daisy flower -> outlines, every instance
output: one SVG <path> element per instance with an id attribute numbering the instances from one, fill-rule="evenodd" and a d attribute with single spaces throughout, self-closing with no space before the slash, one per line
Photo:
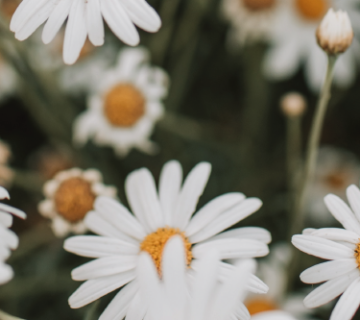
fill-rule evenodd
<path id="1" fill-rule="evenodd" d="M 116 36 L 128 45 L 134 46 L 139 43 L 139 35 L 134 24 L 143 29 L 149 32 L 157 32 L 161 25 L 160 18 L 154 9 L 144 0 L 126 0 L 122 1 L 106 0 L 94 0 L 90 1 L 78 0 L 61 0 L 57 1 L 49 0 L 23 0 L 15 12 L 11 20 L 10 26 L 10 30 L 14 32 L 17 39 L 21 41 L 26 39 L 41 25 L 46 21 L 42 35 L 42 39 L 45 44 L 50 43 L 54 38 L 67 18 L 67 20 L 63 50 L 63 56 L 65 64 L 72 64 L 76 61 L 85 42 L 88 37 L 92 44 L 96 46 L 100 46 L 104 44 L 104 33 L 103 18 Z"/>
<path id="2" fill-rule="evenodd" d="M 26 214 L 22 211 L 18 209 L 12 207 L 3 203 L 0 203 L 0 284 L 4 284 L 13 278 L 13 271 L 11 267 L 4 262 L 10 256 L 11 250 L 17 249 L 18 243 L 18 238 L 16 234 L 12 231 L 8 229 L 12 224 L 13 219 L 12 215 L 14 215 L 24 219 L 26 218 Z M 10 198 L 9 194 L 5 188 L 0 187 L 0 199 L 8 199 Z"/>
<path id="3" fill-rule="evenodd" d="M 149 66 L 148 61 L 149 56 L 147 50 L 143 48 L 125 48 L 120 52 L 116 67 L 105 71 L 96 77 L 97 87 L 94 89 L 95 93 L 88 99 L 88 110 L 79 116 L 74 125 L 74 139 L 75 143 L 82 145 L 91 137 L 96 144 L 112 146 L 119 156 L 124 156 L 133 148 L 152 154 L 157 150 L 156 145 L 149 140 L 151 134 L 156 121 L 160 119 L 163 113 L 163 105 L 161 100 L 166 97 L 168 86 L 167 75 L 162 69 Z"/>
<path id="4" fill-rule="evenodd" d="M 345 202 L 335 195 L 330 194 L 325 197 L 325 202 L 332 215 L 341 223 L 344 228 L 324 228 L 316 230 L 304 230 L 304 234 L 293 236 L 292 243 L 300 250 L 306 253 L 329 261 L 314 266 L 304 271 L 300 276 L 301 280 L 305 283 L 314 284 L 324 282 L 307 296 L 304 301 L 305 306 L 309 308 L 315 308 L 329 302 L 342 294 L 331 315 L 330 320 L 350 320 L 354 315 L 360 304 L 360 204 L 360 190 L 355 185 L 351 185 L 347 190 L 347 197 L 350 204 L 350 208 Z"/>
<path id="5" fill-rule="evenodd" d="M 283 311 L 267 311 L 269 312 L 264 312 L 251 317 L 251 320 L 298 320 L 295 318 L 290 314 Z"/>
<path id="6" fill-rule="evenodd" d="M 343 199 L 346 199 L 346 187 L 352 184 L 358 185 L 360 180 L 360 162 L 353 153 L 342 149 L 329 146 L 319 148 L 318 156 L 315 175 L 307 193 L 306 206 L 309 221 L 316 225 L 328 226 L 337 221 L 329 213 L 323 201 L 324 197 L 328 194 L 331 193 L 336 195 Z"/>
<path id="7" fill-rule="evenodd" d="M 269 36 L 269 32 L 270 28 L 275 21 L 279 8 L 282 4 L 283 0 L 223 0 L 222 5 L 224 16 L 230 22 L 231 26 L 228 36 L 229 45 L 234 46 L 237 44 L 241 46 L 248 42 L 267 40 Z"/>
<path id="8" fill-rule="evenodd" d="M 142 311 L 129 308 L 128 314 L 129 318 L 135 311 L 138 315 L 140 313 L 150 320 L 165 320 L 169 319 L 182 320 L 188 319 L 193 320 L 227 320 L 233 318 L 237 319 L 236 312 L 237 304 L 242 298 L 247 288 L 247 283 L 250 273 L 246 265 L 235 269 L 220 282 L 218 279 L 219 267 L 219 262 L 217 252 L 212 252 L 205 255 L 200 261 L 198 270 L 193 276 L 193 285 L 191 289 L 187 281 L 186 258 L 182 238 L 178 236 L 175 236 L 169 240 L 164 249 L 162 263 L 163 277 L 159 279 L 157 271 L 152 261 L 152 257 L 145 253 L 141 253 L 139 258 L 138 275 L 140 286 L 140 296 L 146 304 Z"/>
<path id="9" fill-rule="evenodd" d="M 270 79 L 279 80 L 287 79 L 295 74 L 302 64 L 305 68 L 305 76 L 309 86 L 315 91 L 319 91 L 325 76 L 327 64 L 327 59 L 326 55 L 316 42 L 316 30 L 329 8 L 341 9 L 347 12 L 353 25 L 355 34 L 360 32 L 360 12 L 357 6 L 357 2 L 352 0 L 289 0 L 281 7 L 281 11 L 277 16 L 276 22 L 271 31 L 271 39 L 272 47 L 267 53 L 264 63 L 264 69 L 265 73 Z M 352 46 L 339 58 L 336 64 L 334 74 L 334 83 L 339 86 L 346 87 L 352 84 L 355 79 L 360 53 L 360 45 L 358 41 L 354 39 Z"/>
<path id="10" fill-rule="evenodd" d="M 209 163 L 200 163 L 190 172 L 182 185 L 182 169 L 178 161 L 169 161 L 164 167 L 160 175 L 159 192 L 157 192 L 154 179 L 149 171 L 144 168 L 132 172 L 126 179 L 125 188 L 127 199 L 134 215 L 122 204 L 112 199 L 100 196 L 95 202 L 95 210 L 86 215 L 85 222 L 89 229 L 101 236 L 79 236 L 67 239 L 64 244 L 65 250 L 79 255 L 96 259 L 73 270 L 72 279 L 79 281 L 87 280 L 73 294 L 69 299 L 69 303 L 72 308 L 80 308 L 119 288 L 124 287 L 113 299 L 101 316 L 99 320 L 121 319 L 127 314 L 130 305 L 135 304 L 134 308 L 142 308 L 143 303 L 137 295 L 139 283 L 136 274 L 136 269 L 139 264 L 139 254 L 144 251 L 150 254 L 160 276 L 161 272 L 162 254 L 165 243 L 174 235 L 179 235 L 183 240 L 189 274 L 199 268 L 199 259 L 213 250 L 218 251 L 221 260 L 238 258 L 247 259 L 264 256 L 268 253 L 267 243 L 271 242 L 271 236 L 265 229 L 253 227 L 243 228 L 222 232 L 251 214 L 261 207 L 262 203 L 258 198 L 246 198 L 242 193 L 230 193 L 215 198 L 199 210 L 193 217 L 199 198 L 203 192 L 212 169 Z M 255 292 L 267 292 L 267 286 L 255 276 L 249 279 L 248 289 Z M 222 261 L 220 268 L 222 276 L 226 276 L 235 267 L 228 263 Z M 249 316 L 244 305 L 239 302 L 239 313 Z"/>
<path id="11" fill-rule="evenodd" d="M 115 197 L 117 191 L 115 187 L 109 186 L 105 186 L 102 182 L 102 175 L 98 170 L 90 169 L 84 171 L 74 167 L 73 169 L 62 171 L 55 175 L 53 179 L 45 183 L 43 190 L 46 199 L 39 203 L 38 210 L 43 216 L 52 220 L 51 226 L 55 235 L 62 238 L 71 232 L 78 234 L 85 233 L 87 229 L 84 223 L 84 218 L 89 211 L 93 210 L 94 204 L 97 197 L 102 196 Z"/>

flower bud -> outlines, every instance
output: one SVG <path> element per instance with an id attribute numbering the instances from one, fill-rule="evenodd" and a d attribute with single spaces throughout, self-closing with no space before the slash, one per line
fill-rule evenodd
<path id="1" fill-rule="evenodd" d="M 307 105 L 305 98 L 300 94 L 295 92 L 293 92 L 286 94 L 281 100 L 280 105 L 282 112 L 288 117 L 297 117 L 301 116 L 305 112 Z"/>
<path id="2" fill-rule="evenodd" d="M 350 20 L 348 14 L 345 12 L 340 10 L 336 12 L 331 8 L 323 19 L 321 23 L 316 32 L 317 41 L 320 47 L 326 52 L 330 55 L 336 55 L 345 52 L 351 44 L 353 39 L 354 35 Z"/>

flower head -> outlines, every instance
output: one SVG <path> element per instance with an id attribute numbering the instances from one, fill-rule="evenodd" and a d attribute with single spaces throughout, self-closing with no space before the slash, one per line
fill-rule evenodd
<path id="1" fill-rule="evenodd" d="M 316 32 L 317 41 L 320 47 L 330 55 L 336 55 L 344 52 L 348 49 L 352 42 L 354 35 L 350 20 L 348 14 L 345 12 L 340 10 L 336 12 L 331 8 L 326 15 L 322 21 Z"/>
<path id="2" fill-rule="evenodd" d="M 302 116 L 305 111 L 306 111 L 307 103 L 303 95 L 300 94 L 295 92 L 293 92 L 286 94 L 281 100 L 280 105 L 281 109 L 286 116 L 291 117 L 297 117 Z"/>

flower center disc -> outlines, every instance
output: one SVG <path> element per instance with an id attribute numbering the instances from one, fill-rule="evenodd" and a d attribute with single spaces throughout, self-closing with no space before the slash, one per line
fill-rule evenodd
<path id="1" fill-rule="evenodd" d="M 245 304 L 250 314 L 250 315 L 254 315 L 258 313 L 277 310 L 280 309 L 270 300 L 259 298 L 254 298 L 256 299 L 252 299 L 248 300 Z"/>
<path id="2" fill-rule="evenodd" d="M 260 11 L 269 9 L 275 5 L 276 0 L 241 0 L 246 8 L 253 11 Z"/>
<path id="3" fill-rule="evenodd" d="M 164 247 L 166 243 L 171 237 L 175 235 L 179 235 L 183 238 L 186 255 L 186 262 L 189 267 L 192 259 L 191 244 L 185 236 L 183 232 L 176 228 L 164 227 L 166 228 L 160 228 L 156 231 L 146 236 L 140 246 L 140 250 L 148 252 L 151 256 L 155 264 L 159 274 L 161 277 L 161 269 L 162 255 Z"/>
<path id="4" fill-rule="evenodd" d="M 106 95 L 104 105 L 104 111 L 107 118 L 110 123 L 115 126 L 126 127 L 132 126 L 144 115 L 145 111 L 145 100 L 141 92 L 132 85 L 130 84 L 118 84 L 109 91 Z"/>
<path id="5" fill-rule="evenodd" d="M 88 212 L 93 209 L 93 205 L 95 200 L 95 196 L 91 189 L 90 183 L 78 177 L 74 177 L 66 180 L 61 183 L 59 187 L 54 196 L 55 208 L 57 212 L 70 222 L 73 223 L 77 222 L 83 219 Z"/>
<path id="6" fill-rule="evenodd" d="M 300 13 L 303 17 L 309 20 L 320 20 L 325 14 L 329 6 L 328 0 L 296 0 L 296 6 Z"/>
<path id="7" fill-rule="evenodd" d="M 346 177 L 340 172 L 334 172 L 326 176 L 324 180 L 325 184 L 333 189 L 338 190 L 343 190 L 346 186 Z"/>

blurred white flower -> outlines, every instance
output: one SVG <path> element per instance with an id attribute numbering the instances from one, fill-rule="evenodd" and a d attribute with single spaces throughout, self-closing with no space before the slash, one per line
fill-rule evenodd
<path id="1" fill-rule="evenodd" d="M 260 313 L 252 317 L 251 316 L 251 320 L 298 320 L 295 318 L 290 314 L 283 311 L 269 311 L 267 312 Z"/>
<path id="2" fill-rule="evenodd" d="M 275 23 L 276 17 L 279 12 L 279 8 L 282 4 L 284 0 L 223 0 L 222 5 L 222 9 L 225 17 L 231 24 L 228 36 L 228 42 L 230 47 L 235 47 L 237 44 L 241 46 L 249 42 L 254 42 L 268 40 L 270 33 L 271 26 Z"/>
<path id="3" fill-rule="evenodd" d="M 307 296 L 304 301 L 305 306 L 309 308 L 315 308 L 325 304 L 333 300 L 342 294 L 331 314 L 330 320 L 351 320 L 360 304 L 360 194 L 360 190 L 354 185 L 347 188 L 347 195 L 350 207 L 345 202 L 335 195 L 330 194 L 325 197 L 325 202 L 332 215 L 341 223 L 344 228 L 334 228 L 310 229 L 304 230 L 304 234 L 293 236 L 292 243 L 300 250 L 308 254 L 327 260 L 332 260 L 314 266 L 304 271 L 300 276 L 301 279 L 304 283 L 315 284 L 324 282 Z"/>
<path id="4" fill-rule="evenodd" d="M 86 214 L 94 209 L 94 202 L 98 196 L 102 196 L 115 197 L 117 189 L 110 186 L 105 186 L 102 182 L 102 175 L 98 170 L 90 169 L 84 171 L 77 168 L 59 172 L 53 179 L 48 181 L 44 186 L 44 193 L 47 198 L 39 203 L 38 210 L 43 216 L 52 220 L 52 228 L 55 235 L 62 238 L 71 232 L 78 234 L 85 233 L 87 229 L 84 223 L 84 218 Z"/>
<path id="5" fill-rule="evenodd" d="M 258 198 L 246 198 L 242 193 L 230 193 L 217 197 L 203 207 L 192 217 L 210 175 L 211 167 L 209 163 L 200 163 L 190 172 L 182 185 L 182 168 L 176 160 L 166 163 L 161 173 L 158 194 L 152 174 L 144 168 L 132 172 L 127 178 L 125 184 L 127 199 L 134 214 L 133 216 L 126 207 L 111 198 L 99 197 L 95 202 L 95 209 L 86 216 L 85 223 L 89 229 L 101 236 L 78 236 L 67 239 L 64 244 L 65 250 L 83 256 L 97 259 L 72 270 L 72 279 L 79 281 L 88 280 L 78 288 L 69 299 L 69 303 L 72 308 L 80 308 L 119 288 L 125 286 L 114 298 L 100 317 L 100 320 L 121 319 L 128 313 L 136 311 L 143 312 L 146 305 L 138 296 L 139 283 L 136 279 L 136 269 L 139 264 L 139 252 L 144 251 L 150 254 L 160 275 L 162 274 L 162 251 L 167 241 L 175 235 L 180 235 L 186 254 L 186 264 L 190 266 L 189 275 L 191 282 L 191 271 L 198 271 L 200 259 L 210 252 L 218 250 L 220 259 L 250 259 L 268 254 L 267 244 L 272 240 L 268 230 L 260 228 L 240 228 L 220 233 L 250 215 L 261 207 L 262 203 Z M 267 293 L 268 287 L 253 274 L 249 279 L 248 290 L 258 293 Z M 220 262 L 221 276 L 225 276 L 235 268 L 230 263 Z M 250 316 L 245 306 L 239 301 L 238 311 L 247 320 Z"/>
<path id="6" fill-rule="evenodd" d="M 88 99 L 88 110 L 78 117 L 74 125 L 74 141 L 79 144 L 84 144 L 88 139 L 92 138 L 96 144 L 112 146 L 119 156 L 124 156 L 133 148 L 152 154 L 157 150 L 157 146 L 149 140 L 155 124 L 163 115 L 163 104 L 161 100 L 167 95 L 168 83 L 167 75 L 162 69 L 148 66 L 148 50 L 141 48 L 125 48 L 120 52 L 116 67 L 107 70 L 96 78 L 97 87 L 95 93 Z"/>
<path id="7" fill-rule="evenodd" d="M 8 229 L 12 224 L 13 219 L 12 214 L 21 218 L 24 219 L 26 218 L 26 214 L 22 211 L 18 209 L 12 207 L 3 203 L 0 203 L 0 284 L 4 284 L 13 278 L 13 271 L 11 267 L 4 262 L 10 256 L 11 250 L 17 249 L 18 243 L 18 238 L 16 234 L 12 231 Z M 10 198 L 10 197 L 6 189 L 0 186 L 0 199 Z"/>
<path id="8" fill-rule="evenodd" d="M 345 150 L 328 146 L 326 147 L 321 147 L 319 151 L 318 156 L 315 174 L 313 181 L 309 186 L 306 201 L 306 209 L 309 221 L 315 225 L 328 226 L 337 221 L 329 214 L 323 200 L 327 194 L 332 193 L 346 200 L 346 195 L 345 191 L 347 186 L 351 184 L 359 185 L 360 179 L 360 163 L 356 156 L 350 152 Z"/>
<path id="9" fill-rule="evenodd" d="M 26 39 L 41 25 L 46 21 L 42 35 L 42 39 L 45 44 L 50 43 L 54 38 L 67 18 L 63 52 L 64 63 L 72 64 L 76 61 L 85 42 L 88 36 L 92 44 L 96 46 L 100 46 L 104 44 L 104 39 L 105 35 L 103 21 L 103 17 L 115 35 L 127 44 L 133 46 L 139 44 L 139 35 L 134 24 L 143 29 L 150 32 L 157 32 L 161 25 L 160 18 L 154 9 L 144 0 L 125 0 L 120 2 L 112 0 L 94 0 L 90 1 L 78 0 L 61 0 L 57 1 L 49 0 L 23 0 L 12 17 L 10 28 L 15 34 L 16 38 L 21 41 Z"/>
<path id="10" fill-rule="evenodd" d="M 288 0 L 281 8 L 281 12 L 279 13 L 271 31 L 271 40 L 272 46 L 265 57 L 264 66 L 265 73 L 270 79 L 277 80 L 284 80 L 294 75 L 303 64 L 305 68 L 305 76 L 308 84 L 313 91 L 319 91 L 325 76 L 327 65 L 327 56 L 318 45 L 315 36 L 317 28 L 329 8 L 332 7 L 346 11 L 349 15 L 352 24 L 356 33 L 360 32 L 360 12 L 357 5 L 357 1 L 351 0 Z M 335 65 L 334 78 L 334 84 L 343 87 L 347 87 L 351 85 L 355 79 L 360 55 L 360 45 L 358 41 L 354 39 L 352 46 L 339 58 Z"/>
<path id="11" fill-rule="evenodd" d="M 140 295 L 146 305 L 145 310 L 147 309 L 145 318 L 151 320 L 166 320 L 170 319 L 179 320 L 221 320 L 238 319 L 237 312 L 238 304 L 243 298 L 247 289 L 247 283 L 251 275 L 247 264 L 241 267 L 235 268 L 220 281 L 218 276 L 220 269 L 220 263 L 216 250 L 207 254 L 200 260 L 197 272 L 194 271 L 191 289 L 187 280 L 186 259 L 184 252 L 184 248 L 181 237 L 175 236 L 169 240 L 164 249 L 162 261 L 163 276 L 159 279 L 157 271 L 150 256 L 146 253 L 142 253 L 139 258 L 138 275 L 140 286 Z M 138 311 L 130 306 L 127 317 L 131 318 L 131 311 Z"/>

